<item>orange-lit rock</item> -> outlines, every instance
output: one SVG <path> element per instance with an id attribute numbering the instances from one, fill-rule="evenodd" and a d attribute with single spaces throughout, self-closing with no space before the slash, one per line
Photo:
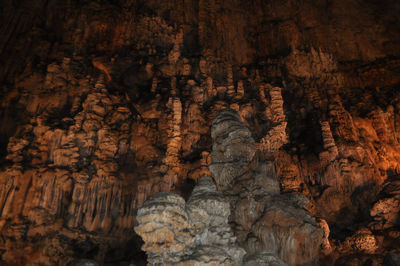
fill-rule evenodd
<path id="1" fill-rule="evenodd" d="M 315 216 L 324 232 L 322 255 L 323 263 L 382 264 L 386 256 L 399 253 L 398 206 L 397 180 L 400 170 L 400 98 L 399 93 L 400 37 L 398 24 L 399 2 L 394 0 L 370 1 L 283 1 L 279 0 L 263 1 L 109 1 L 19 1 L 3 0 L 0 10 L 0 233 L 0 260 L 8 265 L 42 264 L 61 265 L 83 260 L 95 261 L 99 264 L 145 263 L 145 256 L 140 251 L 141 241 L 134 231 L 137 211 L 149 197 L 159 192 L 175 192 L 187 200 L 192 189 L 201 178 L 216 173 L 223 173 L 216 182 L 219 188 L 229 187 L 236 209 L 232 210 L 233 228 L 239 243 L 247 243 L 247 235 L 258 218 L 271 227 L 261 216 L 265 210 L 266 194 L 280 199 L 290 206 L 301 205 Z M 212 122 L 219 111 L 228 108 L 236 110 L 244 126 L 228 138 L 234 144 L 229 148 L 223 140 L 213 143 L 211 135 Z M 344 244 L 345 239 L 352 239 L 360 229 L 368 229 L 376 240 L 376 251 L 355 250 Z M 249 254 L 249 262 L 276 260 L 268 253 Z M 301 220 L 310 214 L 292 215 L 276 211 L 283 223 L 289 223 L 294 216 Z M 207 247 L 196 252 L 200 258 L 210 252 Z M 212 154 L 213 145 L 220 150 L 220 154 Z M 235 142 L 247 140 L 244 146 Z M 222 250 L 217 257 L 224 258 Z"/>

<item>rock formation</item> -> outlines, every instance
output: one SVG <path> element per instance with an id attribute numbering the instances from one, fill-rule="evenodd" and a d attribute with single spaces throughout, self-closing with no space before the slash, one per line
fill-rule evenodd
<path id="1" fill-rule="evenodd" d="M 170 193 L 161 193 L 155 195 L 146 201 L 143 206 L 139 211 L 137 217 L 139 225 L 136 229 L 137 233 L 141 236 L 145 243 L 143 250 L 147 252 L 149 265 L 164 264 L 175 264 L 179 262 L 183 256 L 187 255 L 194 241 L 194 237 L 189 232 L 190 226 L 185 208 L 185 202 L 183 198 L 177 195 Z"/>
<path id="2" fill-rule="evenodd" d="M 373 228 L 380 230 L 385 229 L 391 228 L 399 226 L 400 202 L 400 181 L 399 176 L 395 176 L 388 179 L 384 184 L 383 188 L 378 197 L 379 201 L 375 202 L 369 213 L 373 219 Z"/>
<path id="3" fill-rule="evenodd" d="M 227 189 L 236 179 L 244 174 L 248 171 L 248 166 L 255 153 L 256 149 L 254 140 L 251 137 L 251 133 L 240 121 L 240 117 L 235 111 L 229 110 L 223 110 L 221 114 L 214 119 L 211 131 L 213 142 L 212 162 L 210 166 L 210 169 L 219 188 L 223 190 Z"/>
<path id="4" fill-rule="evenodd" d="M 167 265 L 240 265 L 245 251 L 237 245 L 235 237 L 228 223 L 228 218 L 230 214 L 230 208 L 229 204 L 216 189 L 211 177 L 202 177 L 193 192 L 187 203 L 182 197 L 173 193 L 159 193 L 149 198 L 139 210 L 137 218 L 139 224 L 135 229 L 145 242 L 142 248 L 148 254 L 148 261 L 150 265 L 162 264 Z"/>
<path id="5" fill-rule="evenodd" d="M 290 265 L 314 265 L 318 263 L 319 250 L 322 240 L 322 231 L 310 213 L 303 209 L 308 202 L 305 196 L 295 193 L 280 195 L 278 182 L 271 167 L 271 163 L 260 163 L 253 160 L 256 150 L 256 146 L 249 130 L 243 125 L 237 111 L 225 109 L 219 112 L 213 122 L 211 132 L 213 140 L 212 161 L 210 168 L 217 186 L 229 199 L 231 206 L 216 189 L 211 178 L 203 177 L 195 187 L 185 207 L 185 202 L 179 195 L 168 193 L 159 193 L 146 200 L 137 217 L 139 225 L 135 229 L 145 242 L 143 250 L 147 252 L 150 264 L 164 264 L 205 265 L 215 263 L 221 265 L 241 264 L 250 265 L 262 264 L 271 265 L 286 265 L 283 261 Z M 241 261 L 245 251 L 237 246 L 236 239 L 228 223 L 231 208 L 232 210 L 231 222 L 238 237 L 238 243 L 247 250 L 246 260 Z"/>
<path id="6" fill-rule="evenodd" d="M 327 1 L 281 0 L 259 1 L 192 0 L 146 1 L 139 0 L 53 1 L 3 0 L 0 5 L 0 237 L 0 262 L 9 265 L 64 265 L 81 260 L 114 265 L 131 263 L 146 264 L 146 256 L 140 249 L 144 241 L 135 233 L 138 210 L 148 198 L 160 192 L 173 192 L 187 200 L 201 177 L 213 175 L 218 188 L 231 205 L 232 231 L 248 253 L 243 261 L 277 261 L 270 256 L 278 256 L 290 264 L 295 263 L 287 258 L 294 248 L 275 249 L 272 239 L 286 243 L 291 232 L 297 236 L 292 243 L 302 242 L 302 232 L 313 232 L 317 223 L 323 230 L 314 231 L 315 239 L 307 238 L 311 247 L 322 237 L 321 263 L 325 265 L 346 264 L 382 264 L 386 261 L 395 261 L 400 251 L 398 217 L 398 183 L 400 155 L 400 101 L 399 86 L 400 45 L 399 0 L 356 1 L 350 0 Z M 281 222 L 294 230 L 264 237 L 266 230 Z M 315 258 L 314 246 L 311 252 L 290 257 L 297 262 Z M 236 111 L 224 111 L 226 120 L 212 122 L 222 108 Z M 265 249 L 256 253 L 256 245 Z M 298 223 L 302 220 L 309 221 L 303 226 Z"/>
<path id="7" fill-rule="evenodd" d="M 217 184 L 229 197 L 233 209 L 232 217 L 239 244 L 244 247 L 249 255 L 261 252 L 267 252 L 279 257 L 289 265 L 312 265 L 317 263 L 322 236 L 322 230 L 318 228 L 315 220 L 310 213 L 303 209 L 308 202 L 306 197 L 297 193 L 280 194 L 279 185 L 271 162 L 265 161 L 260 164 L 255 156 L 256 147 L 249 131 L 242 123 L 239 116 L 233 110 L 224 110 L 218 113 L 213 123 L 211 134 L 214 141 L 210 169 Z"/>

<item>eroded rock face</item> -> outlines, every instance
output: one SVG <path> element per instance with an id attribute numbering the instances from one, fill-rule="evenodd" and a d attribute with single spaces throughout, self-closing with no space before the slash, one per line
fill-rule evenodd
<path id="1" fill-rule="evenodd" d="M 0 231 L 0 259 L 10 265 L 26 264 L 61 265 L 79 259 L 89 259 L 112 264 L 146 260 L 139 252 L 141 244 L 133 229 L 136 224 L 136 213 L 147 198 L 159 192 L 175 192 L 186 198 L 202 176 L 211 176 L 209 165 L 222 176 L 216 182 L 219 189 L 237 188 L 232 198 L 239 210 L 231 215 L 240 223 L 238 242 L 245 243 L 252 224 L 264 212 L 265 197 L 279 198 L 278 192 L 303 194 L 308 200 L 306 208 L 315 215 L 324 231 L 324 264 L 354 261 L 360 264 L 374 262 L 382 264 L 386 253 L 399 254 L 398 205 L 396 183 L 400 167 L 400 98 L 398 93 L 400 56 L 399 2 L 391 0 L 373 1 L 340 0 L 336 1 L 192 1 L 110 1 L 25 1 L 3 0 L 0 9 Z M 210 132 L 213 120 L 220 109 L 236 110 L 245 127 L 241 126 L 226 139 L 230 141 L 247 141 L 248 147 L 236 147 L 238 154 L 229 149 L 210 156 L 213 143 Z M 352 239 L 361 229 L 369 230 L 376 239 L 377 250 L 371 254 L 344 244 L 346 239 Z M 284 196 L 282 202 L 305 205 L 305 198 Z M 224 138 L 219 137 L 219 148 L 225 147 Z M 225 164 L 211 163 L 213 156 Z M 245 166 L 239 169 L 228 160 Z M 245 137 L 250 131 L 253 139 Z"/>
<path id="2" fill-rule="evenodd" d="M 228 198 L 229 203 L 216 188 L 210 177 L 203 177 L 195 187 L 186 205 L 186 213 L 183 213 L 184 200 L 175 194 L 165 193 L 157 194 L 146 201 L 138 213 L 139 226 L 135 229 L 145 242 L 143 250 L 147 252 L 150 264 L 165 263 L 181 263 L 198 264 L 205 263 L 254 265 L 258 264 L 273 265 L 303 265 L 316 265 L 318 261 L 319 251 L 323 235 L 322 229 L 318 227 L 314 217 L 304 209 L 308 202 L 306 197 L 297 193 L 280 194 L 279 185 L 274 175 L 272 163 L 258 163 L 254 157 L 256 150 L 250 131 L 243 124 L 237 112 L 229 108 L 219 111 L 213 122 L 211 133 L 214 141 L 210 169 L 219 188 Z M 238 243 L 249 253 L 242 262 L 245 251 L 237 246 L 236 239 L 227 221 L 232 211 L 230 221 L 238 238 Z M 192 232 L 192 237 L 180 238 L 181 231 Z M 359 243 L 361 249 L 372 249 L 365 244 Z M 364 235 L 361 235 L 353 241 L 360 242 Z M 185 256 L 192 257 L 185 261 Z M 198 261 L 201 257 L 205 261 Z"/>
<path id="3" fill-rule="evenodd" d="M 223 190 L 227 189 L 236 179 L 248 171 L 248 165 L 254 155 L 256 150 L 255 143 L 250 132 L 240 121 L 240 116 L 233 110 L 222 110 L 216 118 L 214 119 L 211 130 L 211 135 L 213 139 L 213 143 L 212 162 L 210 166 L 210 170 L 214 177 L 219 188 Z"/>
<path id="4" fill-rule="evenodd" d="M 229 204 L 216 189 L 211 177 L 203 177 L 195 187 L 191 196 L 186 204 L 183 198 L 173 193 L 159 193 L 146 200 L 143 207 L 139 209 L 137 218 L 139 224 L 135 229 L 145 242 L 142 248 L 147 253 L 149 265 L 161 264 L 166 265 L 241 265 L 245 251 L 237 245 L 235 237 L 228 223 L 228 218 L 230 214 L 230 208 Z"/>
<path id="5" fill-rule="evenodd" d="M 178 263 L 184 255 L 188 254 L 194 240 L 189 231 L 190 227 L 190 223 L 185 208 L 185 203 L 184 199 L 176 194 L 166 192 L 157 194 L 146 200 L 142 208 L 138 212 L 137 218 L 139 225 L 135 231 L 141 236 L 145 243 L 142 249 L 147 252 L 149 265 L 158 264 L 171 264 Z"/>
<path id="6" fill-rule="evenodd" d="M 216 115 L 211 133 L 214 141 L 212 155 L 213 161 L 210 168 L 217 183 L 221 182 L 220 188 L 230 199 L 232 211 L 232 219 L 239 244 L 243 246 L 249 254 L 257 254 L 261 252 L 274 254 L 290 265 L 307 265 L 317 264 L 322 237 L 322 230 L 318 227 L 314 218 L 309 212 L 304 209 L 308 202 L 305 196 L 297 193 L 281 194 L 274 170 L 271 162 L 258 163 L 258 159 L 254 157 L 255 152 L 254 141 L 249 131 L 242 123 L 239 116 L 233 110 L 223 110 Z M 231 170 L 226 172 L 212 170 L 215 163 L 219 168 Z M 221 180 L 219 175 L 223 175 L 222 182 Z M 231 180 L 227 184 L 225 180 Z M 219 161 L 214 161 L 215 157 Z"/>

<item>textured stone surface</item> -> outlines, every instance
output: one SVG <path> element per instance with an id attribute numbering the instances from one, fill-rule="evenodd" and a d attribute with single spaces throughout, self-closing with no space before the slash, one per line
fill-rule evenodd
<path id="1" fill-rule="evenodd" d="M 352 236 L 347 238 L 344 243 L 347 247 L 352 249 L 356 251 L 359 251 L 367 253 L 373 253 L 376 251 L 377 247 L 377 242 L 374 236 L 370 230 L 366 229 L 360 229 Z"/>
<path id="2" fill-rule="evenodd" d="M 400 53 L 399 2 L 394 0 L 370 1 L 339 0 L 335 1 L 224 1 L 203 0 L 139 1 L 43 1 L 3 0 L 0 6 L 0 232 L 0 259 L 9 265 L 27 264 L 64 265 L 75 259 L 85 258 L 111 264 L 135 262 L 144 263 L 145 257 L 138 251 L 142 243 L 134 231 L 137 210 L 148 197 L 162 191 L 174 191 L 187 199 L 194 184 L 203 176 L 210 176 L 212 142 L 210 130 L 217 111 L 228 108 L 237 111 L 253 138 L 256 151 L 245 172 L 232 174 L 236 165 L 213 166 L 225 174 L 217 184 L 221 188 L 229 183 L 232 189 L 243 178 L 258 184 L 245 191 L 238 190 L 251 185 L 238 185 L 235 193 L 241 212 L 231 214 L 245 227 L 235 231 L 246 232 L 264 210 L 265 194 L 300 193 L 309 199 L 305 208 L 327 224 L 318 223 L 325 229 L 324 246 L 332 248 L 324 250 L 325 264 L 353 262 L 382 264 L 387 251 L 399 255 L 398 199 L 396 190 L 389 189 L 399 174 L 400 150 L 399 59 Z M 343 242 L 362 228 L 371 230 L 378 247 L 373 255 L 344 247 Z M 290 196 L 283 201 L 303 206 L 307 200 Z M 244 233 L 237 238 L 242 242 L 248 236 Z M 232 136 L 241 140 L 242 130 Z M 231 150 L 225 154 L 237 159 Z"/>
<path id="3" fill-rule="evenodd" d="M 228 188 L 231 184 L 248 170 L 248 164 L 252 159 L 255 153 L 256 149 L 254 140 L 251 137 L 251 133 L 240 121 L 240 116 L 233 110 L 222 110 L 216 117 L 213 122 L 211 130 L 211 135 L 213 139 L 213 144 L 212 161 L 210 167 L 210 169 L 219 188 L 224 190 Z"/>
<path id="4" fill-rule="evenodd" d="M 245 251 L 237 245 L 235 237 L 228 223 L 228 218 L 230 214 L 230 208 L 229 204 L 216 189 L 211 177 L 202 177 L 199 181 L 187 203 L 178 195 L 171 193 L 159 193 L 146 200 L 138 212 L 137 218 L 139 225 L 134 229 L 142 238 L 145 243 L 142 248 L 148 254 L 148 264 L 179 265 L 241 265 Z"/>
<path id="5" fill-rule="evenodd" d="M 158 264 L 183 263 L 184 265 L 218 264 L 228 265 L 233 264 L 256 265 L 314 265 L 318 263 L 319 249 L 322 242 L 323 233 L 310 213 L 303 208 L 309 203 L 306 197 L 297 193 L 280 194 L 278 183 L 273 174 L 272 163 L 261 163 L 256 167 L 258 162 L 253 160 L 256 149 L 249 130 L 243 124 L 237 112 L 230 109 L 224 109 L 218 113 L 213 122 L 211 133 L 214 141 L 210 169 L 216 182 L 231 204 L 217 190 L 211 177 L 204 177 L 199 180 L 186 204 L 181 197 L 170 193 L 159 193 L 145 201 L 143 207 L 139 209 L 137 219 L 139 223 L 135 231 L 141 236 L 145 243 L 142 249 L 147 252 L 149 264 Z M 351 239 L 347 240 L 349 246 L 356 246 L 356 249 L 374 253 L 376 246 L 373 236 L 361 232 Z M 237 245 L 235 237 L 228 222 L 230 216 L 239 244 L 246 249 L 248 256 L 242 261 L 245 251 Z M 179 237 L 183 231 L 187 234 L 191 233 L 191 237 Z M 329 233 L 329 228 L 324 231 Z"/>
<path id="6" fill-rule="evenodd" d="M 155 195 L 146 200 L 142 207 L 138 212 L 137 218 L 139 225 L 135 229 L 145 243 L 142 249 L 148 254 L 148 263 L 153 264 L 173 264 L 179 262 L 181 258 L 188 253 L 195 238 L 189 233 L 190 225 L 185 208 L 185 202 L 183 198 L 173 193 L 164 192 Z"/>
<path id="7" fill-rule="evenodd" d="M 270 266 L 283 266 L 288 265 L 282 261 L 278 258 L 272 254 L 267 252 L 259 252 L 261 253 L 256 253 L 252 255 L 246 256 L 243 261 L 244 262 L 243 264 L 247 266 L 265 265 Z"/>
<path id="8" fill-rule="evenodd" d="M 322 237 L 322 231 L 317 225 L 314 217 L 304 209 L 308 202 L 307 197 L 296 193 L 280 194 L 278 185 L 271 162 L 267 163 L 260 163 L 254 158 L 255 148 L 251 145 L 254 141 L 249 131 L 242 123 L 240 117 L 230 110 L 223 110 L 217 114 L 213 123 L 212 136 L 214 141 L 212 154 L 213 158 L 210 168 L 216 181 L 220 180 L 220 175 L 224 175 L 222 190 L 230 199 L 233 212 L 232 217 L 239 244 L 244 246 L 249 255 L 264 252 L 275 255 L 290 265 L 317 264 Z M 226 163 L 230 167 L 235 166 L 236 170 L 225 172 L 213 171 L 214 157 L 218 159 L 218 165 L 224 169 Z M 232 153 L 237 157 L 235 164 L 231 164 Z M 230 180 L 229 184 L 225 184 L 225 180 Z M 244 132 L 247 134 L 240 134 L 236 132 Z"/>
<path id="9" fill-rule="evenodd" d="M 373 206 L 370 211 L 370 215 L 374 218 L 373 224 L 373 228 L 378 229 L 384 229 L 399 226 L 400 222 L 399 218 L 400 216 L 400 180 L 399 176 L 394 176 L 396 177 L 389 178 L 384 184 L 382 191 L 380 192 L 379 199 Z"/>

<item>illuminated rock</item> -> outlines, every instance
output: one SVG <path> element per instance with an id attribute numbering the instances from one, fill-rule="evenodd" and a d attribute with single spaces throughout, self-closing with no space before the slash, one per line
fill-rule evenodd
<path id="1" fill-rule="evenodd" d="M 329 5 L 320 1 L 211 1 L 207 0 L 165 1 L 18 1 L 4 0 L 0 9 L 0 230 L 1 261 L 8 265 L 63 265 L 80 258 L 95 260 L 99 264 L 117 264 L 144 263 L 146 257 L 140 251 L 141 241 L 134 231 L 137 211 L 149 197 L 159 192 L 173 191 L 188 199 L 195 182 L 213 173 L 218 188 L 223 190 L 232 205 L 232 227 L 240 244 L 259 237 L 247 234 L 266 209 L 265 203 L 279 197 L 292 208 L 306 208 L 319 220 L 318 225 L 324 229 L 323 245 L 331 250 L 323 249 L 320 256 L 333 263 L 382 264 L 387 252 L 398 253 L 398 198 L 395 178 L 400 172 L 400 138 L 399 53 L 398 1 L 329 1 Z M 217 113 L 226 108 L 236 110 L 244 125 L 224 141 L 223 133 L 214 144 L 210 130 Z M 377 250 L 372 254 L 345 248 L 341 250 L 338 243 L 361 228 L 369 229 L 377 241 Z M 224 250 L 215 248 L 221 256 L 205 259 L 210 248 L 204 247 L 195 254 L 216 265 L 226 256 Z M 277 211 L 285 224 L 291 216 Z M 213 144 L 220 153 L 211 154 Z M 297 214 L 300 221 L 309 215 Z M 80 246 L 91 247 L 84 253 Z M 327 240 L 328 227 L 332 232 Z"/>
<path id="2" fill-rule="evenodd" d="M 210 169 L 217 184 L 220 189 L 226 189 L 240 176 L 248 170 L 248 164 L 253 158 L 256 149 L 254 141 L 251 137 L 250 131 L 240 122 L 240 118 L 236 112 L 228 109 L 229 110 L 222 110 L 214 120 L 211 131 L 211 135 L 214 141 L 212 155 L 212 162 L 210 166 Z"/>
<path id="3" fill-rule="evenodd" d="M 160 193 L 153 196 L 146 200 L 142 208 L 139 209 L 137 219 L 139 224 L 134 230 L 141 236 L 145 243 L 142 248 L 148 254 L 148 263 L 153 264 L 161 263 L 168 265 L 240 265 L 245 252 L 242 248 L 239 247 L 228 223 L 228 217 L 230 214 L 230 208 L 229 203 L 224 200 L 222 196 L 216 189 L 215 185 L 210 177 L 202 177 L 194 190 L 186 205 L 184 199 L 177 195 L 172 193 Z"/>
<path id="4" fill-rule="evenodd" d="M 247 128 L 243 125 L 239 116 L 233 110 L 222 110 L 213 121 L 212 136 L 214 141 L 213 148 L 213 163 L 209 166 L 214 178 L 222 191 L 230 197 L 233 212 L 232 219 L 236 225 L 235 229 L 239 244 L 243 246 L 249 254 L 255 254 L 261 252 L 266 252 L 278 257 L 290 265 L 309 264 L 307 265 L 317 264 L 320 245 L 322 240 L 322 231 L 317 225 L 314 217 L 304 208 L 308 201 L 302 194 L 279 194 L 279 187 L 274 175 L 273 165 L 260 163 L 257 169 L 251 166 L 254 152 L 251 148 L 254 142 Z"/>

